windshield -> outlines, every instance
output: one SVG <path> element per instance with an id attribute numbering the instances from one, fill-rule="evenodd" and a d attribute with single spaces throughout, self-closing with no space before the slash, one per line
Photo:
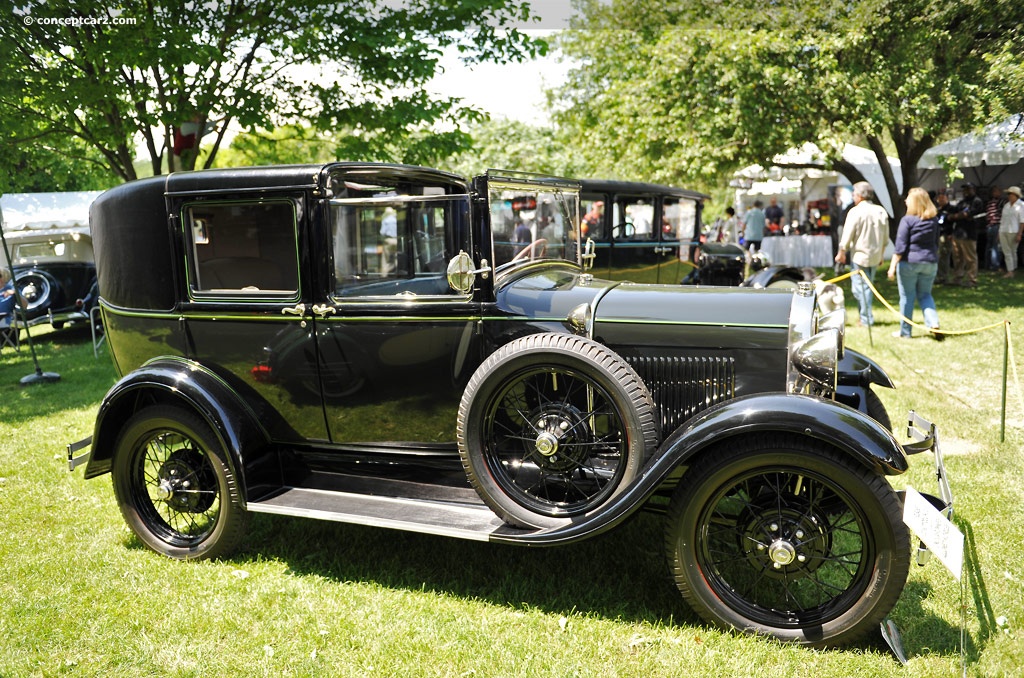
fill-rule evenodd
<path id="1" fill-rule="evenodd" d="M 495 269 L 515 262 L 537 260 L 562 260 L 579 264 L 579 185 L 568 180 L 506 172 L 499 175 L 488 173 L 490 219 L 493 244 Z"/>

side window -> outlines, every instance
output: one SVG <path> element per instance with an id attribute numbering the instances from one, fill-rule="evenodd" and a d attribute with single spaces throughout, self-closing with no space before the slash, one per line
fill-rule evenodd
<path id="1" fill-rule="evenodd" d="M 198 298 L 209 296 L 271 297 L 288 299 L 297 298 L 299 287 L 296 212 L 291 201 L 272 201 L 217 203 L 197 203 L 186 206 L 186 225 L 189 230 L 193 262 L 190 268 L 190 292 Z"/>
<path id="2" fill-rule="evenodd" d="M 612 235 L 615 240 L 649 241 L 658 239 L 653 225 L 654 215 L 654 204 L 652 199 L 630 198 L 621 198 L 615 202 L 613 217 L 613 231 Z"/>
<path id="3" fill-rule="evenodd" d="M 665 199 L 663 206 L 663 239 L 677 239 L 687 243 L 694 243 L 698 239 L 696 203 L 690 200 L 670 199 Z"/>
<path id="4" fill-rule="evenodd" d="M 449 235 L 460 221 L 468 218 L 468 201 L 461 199 L 415 199 L 405 200 L 398 197 L 392 201 L 331 200 L 335 296 L 341 298 L 390 296 L 394 295 L 417 296 L 446 295 L 452 293 L 446 278 L 447 264 L 453 253 L 448 251 Z"/>
<path id="5" fill-rule="evenodd" d="M 601 242 L 609 240 L 609 236 L 607 232 L 607 219 L 605 215 L 607 197 L 599 194 L 582 194 L 580 201 L 580 210 L 583 215 L 581 222 L 581 229 L 584 239 L 588 237 Z"/>

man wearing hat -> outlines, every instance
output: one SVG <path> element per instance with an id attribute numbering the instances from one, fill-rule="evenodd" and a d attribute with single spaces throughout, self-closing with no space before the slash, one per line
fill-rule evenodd
<path id="1" fill-rule="evenodd" d="M 1007 271 L 1004 277 L 1009 278 L 1014 277 L 1017 266 L 1017 248 L 1024 233 L 1024 225 L 1021 220 L 1021 213 L 1018 209 L 1017 202 L 1021 200 L 1021 189 L 1017 186 L 1012 186 L 1006 189 L 1007 202 L 1002 209 L 999 236 L 1001 249 L 1004 255 Z"/>

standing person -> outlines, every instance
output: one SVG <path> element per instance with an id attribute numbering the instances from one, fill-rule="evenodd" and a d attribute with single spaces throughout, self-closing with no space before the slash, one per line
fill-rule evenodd
<path id="1" fill-rule="evenodd" d="M 735 209 L 730 206 L 725 208 L 725 218 L 720 227 L 720 237 L 719 241 L 725 243 L 738 243 L 739 237 L 739 222 L 735 215 Z"/>
<path id="2" fill-rule="evenodd" d="M 835 260 L 839 264 L 846 264 L 847 250 L 851 250 L 852 270 L 862 270 L 867 279 L 859 275 L 854 275 L 851 279 L 852 292 L 858 303 L 859 311 L 858 325 L 873 326 L 872 292 L 868 281 L 873 281 L 877 267 L 882 263 L 885 248 L 888 242 L 888 214 L 884 208 L 872 202 L 875 193 L 868 182 L 859 182 L 854 185 L 853 195 L 854 205 L 847 216 L 844 226 L 842 237 Z"/>
<path id="3" fill-rule="evenodd" d="M 765 213 L 762 208 L 763 203 L 759 200 L 754 202 L 754 206 L 746 212 L 743 218 L 743 233 L 747 247 L 753 252 L 759 251 L 763 240 L 766 223 Z"/>
<path id="4" fill-rule="evenodd" d="M 781 231 L 782 223 L 784 216 L 784 211 L 777 203 L 777 197 L 771 197 L 769 201 L 769 206 L 764 209 L 765 216 L 770 232 L 777 233 Z"/>
<path id="5" fill-rule="evenodd" d="M 1007 201 L 1002 210 L 1000 225 L 1000 245 L 1005 258 L 1007 271 L 1004 275 L 1005 279 L 1014 277 L 1018 262 L 1017 255 L 1017 248 L 1022 239 L 1024 232 L 1024 224 L 1022 224 L 1021 213 L 1016 204 L 1021 200 L 1021 189 L 1015 185 L 1006 189 Z"/>
<path id="6" fill-rule="evenodd" d="M 999 232 L 1002 208 L 1006 201 L 1002 194 L 1002 189 L 998 186 L 993 186 L 990 191 L 990 197 L 986 204 L 986 232 L 985 237 L 986 247 L 983 265 L 985 269 L 994 271 L 1000 269 L 1000 257 Z"/>
<path id="7" fill-rule="evenodd" d="M 955 225 L 953 246 L 954 258 L 953 284 L 968 287 L 975 287 L 977 283 L 978 262 L 977 249 L 978 232 L 984 223 L 985 215 L 985 206 L 981 198 L 977 195 L 973 183 L 963 184 L 963 197 L 957 206 L 957 212 L 954 218 Z"/>
<path id="8" fill-rule="evenodd" d="M 930 330 L 934 339 L 941 342 L 945 336 L 938 331 L 939 321 L 932 293 L 933 284 L 938 270 L 939 229 L 936 219 L 938 211 L 924 189 L 917 187 L 910 190 L 906 199 L 906 214 L 899 222 L 894 252 L 888 271 L 888 279 L 897 279 L 900 299 L 900 313 L 907 320 L 901 320 L 900 328 L 893 336 L 904 338 L 912 338 L 912 327 L 908 320 L 912 318 L 915 301 L 919 304 L 924 315 L 925 324 Z"/>
<path id="9" fill-rule="evenodd" d="M 952 218 L 956 208 L 949 202 L 947 193 L 945 189 L 940 189 L 936 195 L 935 202 L 938 212 L 936 219 L 938 223 L 940 240 L 938 258 L 938 269 L 936 283 L 945 284 L 949 281 L 952 268 L 952 250 L 954 222 Z"/>

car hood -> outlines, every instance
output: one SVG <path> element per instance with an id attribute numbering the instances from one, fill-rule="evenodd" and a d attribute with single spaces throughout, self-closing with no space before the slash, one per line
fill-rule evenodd
<path id="1" fill-rule="evenodd" d="M 547 268 L 526 273 L 506 282 L 496 290 L 498 306 L 507 313 L 534 319 L 564 321 L 583 304 L 589 305 L 594 336 L 609 342 L 627 332 L 643 342 L 650 340 L 662 343 L 664 332 L 671 332 L 675 346 L 747 346 L 765 348 L 765 343 L 784 347 L 787 341 L 793 290 L 757 290 L 729 287 L 705 287 L 624 283 L 592 278 L 570 269 Z M 746 332 L 729 331 L 725 328 L 748 328 Z M 647 328 L 642 334 L 634 333 L 638 325 Z"/>

